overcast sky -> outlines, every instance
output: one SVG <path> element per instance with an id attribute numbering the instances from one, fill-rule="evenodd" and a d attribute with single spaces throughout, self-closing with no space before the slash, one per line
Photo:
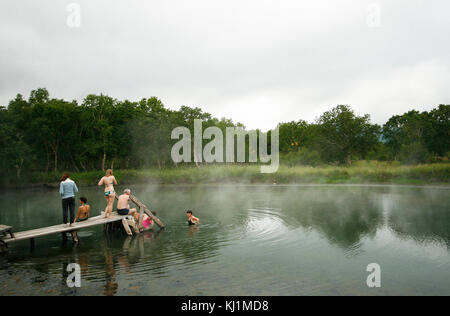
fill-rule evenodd
<path id="1" fill-rule="evenodd" d="M 253 128 L 270 129 L 279 122 L 303 119 L 311 122 L 323 112 L 339 104 L 350 104 L 358 114 L 370 113 L 373 122 L 382 123 L 393 114 L 400 114 L 410 109 L 428 110 L 442 103 L 450 104 L 450 0 L 324 1 L 276 0 L 124 0 L 86 1 L 0 0 L 0 105 L 6 105 L 18 92 L 28 98 L 30 91 L 38 87 L 47 87 L 52 97 L 82 100 L 86 95 L 103 93 L 119 99 L 139 100 L 143 97 L 158 96 L 168 108 L 177 109 L 182 105 L 197 106 L 217 117 L 227 117 Z M 67 21 L 70 14 L 66 6 L 71 3 L 78 3 L 81 9 L 80 27 L 69 27 Z"/>

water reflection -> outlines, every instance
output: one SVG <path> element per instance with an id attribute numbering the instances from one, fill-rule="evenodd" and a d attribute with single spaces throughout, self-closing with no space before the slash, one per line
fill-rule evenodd
<path id="1" fill-rule="evenodd" d="M 326 191 L 321 194 L 311 194 L 311 192 L 304 192 L 300 193 L 301 205 L 295 205 L 289 202 L 287 206 L 287 211 L 299 224 L 305 228 L 318 230 L 332 243 L 346 249 L 355 249 L 359 244 L 362 238 L 367 237 L 373 237 L 377 231 L 383 224 L 383 219 L 382 210 L 376 200 L 371 195 L 361 194 L 358 192 L 332 192 Z"/>
<path id="2" fill-rule="evenodd" d="M 416 242 L 423 243 L 432 242 L 440 242 L 446 244 L 447 248 L 450 248 L 450 205 L 432 193 L 422 190 L 416 190 L 415 194 L 410 195 L 406 198 L 396 198 L 394 203 L 391 204 L 388 216 L 389 227 L 398 234 L 401 238 L 412 239 Z"/>
<path id="3" fill-rule="evenodd" d="M 101 294 L 110 296 L 128 294 L 229 294 L 235 293 L 288 294 L 307 285 L 311 293 L 355 293 L 353 288 L 362 285 L 360 280 L 354 280 L 354 271 L 364 271 L 364 264 L 379 252 L 381 245 L 389 244 L 390 248 L 383 248 L 383 258 L 396 265 L 390 269 L 396 274 L 403 274 L 402 266 L 420 258 L 420 265 L 426 269 L 427 277 L 439 283 L 442 278 L 442 269 L 449 266 L 450 215 L 448 191 L 406 188 L 290 187 L 274 186 L 185 187 L 135 188 L 136 194 L 156 211 L 168 228 L 129 237 L 119 231 L 103 235 L 101 227 L 79 232 L 81 241 L 79 245 L 61 241 L 60 236 L 50 236 L 37 240 L 35 252 L 30 253 L 27 243 L 12 244 L 10 253 L 0 256 L 0 276 L 14 291 L 16 274 L 26 275 L 27 284 L 20 286 L 33 295 L 44 290 L 57 295 Z M 20 202 L 15 211 L 9 211 L 0 196 L 0 222 L 14 225 L 19 230 L 48 221 L 48 226 L 60 220 L 60 205 L 48 203 L 36 224 L 27 220 L 43 202 L 52 198 L 54 193 L 22 196 L 21 192 L 7 193 Z M 66 268 L 69 263 L 77 263 L 81 265 L 83 288 L 70 290 L 65 284 L 67 276 Z M 186 225 L 185 208 L 192 208 L 201 221 L 200 227 Z M 422 251 L 431 242 L 436 243 L 439 251 L 433 250 L 434 259 L 420 257 Z M 92 204 L 103 203 L 102 197 L 90 192 Z M 447 293 L 445 284 L 437 287 L 437 293 Z M 402 257 L 388 251 L 392 249 L 402 249 Z M 0 296 L 8 292 L 0 290 Z M 427 288 L 424 282 L 420 289 Z M 165 279 L 161 283 L 154 279 Z"/>

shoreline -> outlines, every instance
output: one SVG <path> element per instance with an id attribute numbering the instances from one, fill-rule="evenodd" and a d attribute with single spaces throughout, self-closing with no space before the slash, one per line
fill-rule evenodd
<path id="1" fill-rule="evenodd" d="M 300 166 L 290 167 L 281 165 L 276 173 L 261 173 L 259 165 L 221 165 L 181 166 L 177 168 L 132 170 L 113 170 L 120 185 L 173 185 L 177 186 L 184 185 L 274 185 L 325 185 L 372 186 L 376 185 L 387 186 L 428 186 L 450 187 L 450 163 L 440 163 L 408 166 L 385 162 L 373 162 L 361 161 L 351 166 L 337 166 L 327 165 L 315 167 L 309 166 Z M 32 173 L 18 181 L 14 179 L 5 179 L 0 185 L 1 190 L 7 190 L 33 188 L 43 188 L 54 189 L 59 187 L 60 172 L 50 172 L 48 173 Z M 92 171 L 88 172 L 71 172 L 71 177 L 79 187 L 96 187 L 99 179 L 104 175 L 104 171 Z"/>
<path id="2" fill-rule="evenodd" d="M 258 182 L 234 182 L 211 182 L 207 183 L 203 182 L 195 183 L 185 182 L 175 183 L 153 182 L 143 183 L 145 182 L 138 182 L 133 185 L 139 186 L 148 185 L 148 186 L 173 187 L 194 187 L 192 186 L 205 187 L 209 186 L 220 187 L 234 186 L 243 187 L 356 187 L 381 187 L 416 188 L 439 189 L 450 189 L 450 183 L 440 183 L 434 182 L 417 184 L 411 183 L 397 183 L 393 182 L 379 183 L 359 183 L 339 182 L 321 183 L 317 182 L 305 183 L 280 183 Z M 25 186 L 0 186 L 0 190 L 7 190 L 11 191 L 20 190 L 54 190 L 59 188 L 59 183 L 36 183 Z M 88 185 L 78 185 L 79 188 L 95 188 L 98 186 L 90 184 Z M 119 187 L 124 185 L 118 184 Z"/>

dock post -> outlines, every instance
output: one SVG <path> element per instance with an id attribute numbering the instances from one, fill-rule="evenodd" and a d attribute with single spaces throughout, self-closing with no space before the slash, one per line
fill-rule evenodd
<path id="1" fill-rule="evenodd" d="M 127 219 L 128 223 L 128 225 L 132 228 L 135 233 L 136 234 L 140 234 L 140 231 L 138 226 L 134 219 L 135 218 L 130 218 L 132 219 Z"/>
<path id="2" fill-rule="evenodd" d="M 132 232 L 128 223 L 128 220 L 125 218 L 123 218 L 122 221 L 123 226 L 127 234 L 127 235 L 132 236 Z"/>
<path id="3" fill-rule="evenodd" d="M 6 243 L 1 240 L 0 241 L 0 253 L 3 253 L 8 251 L 8 247 L 7 243 Z"/>

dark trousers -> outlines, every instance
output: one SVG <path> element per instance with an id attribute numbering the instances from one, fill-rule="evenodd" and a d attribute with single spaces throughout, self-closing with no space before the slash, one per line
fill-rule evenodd
<path id="1" fill-rule="evenodd" d="M 74 212 L 75 208 L 75 201 L 74 197 L 72 197 L 68 198 L 62 199 L 63 221 L 63 223 L 66 224 L 68 223 L 68 211 L 70 211 L 70 223 L 73 223 L 75 216 Z"/>

